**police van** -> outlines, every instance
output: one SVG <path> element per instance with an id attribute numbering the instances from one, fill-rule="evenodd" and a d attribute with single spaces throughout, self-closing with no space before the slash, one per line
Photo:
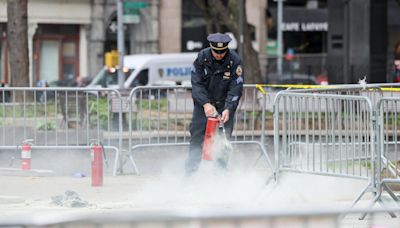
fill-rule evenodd
<path id="1" fill-rule="evenodd" d="M 123 71 L 125 74 L 125 80 L 123 86 L 125 88 L 132 88 L 137 86 L 154 85 L 190 85 L 191 75 L 191 68 L 193 63 L 197 56 L 197 53 L 174 53 L 172 54 L 146 54 L 128 55 L 124 57 L 124 67 Z M 88 87 L 95 87 L 118 88 L 118 74 L 116 68 L 105 66 L 92 80 Z"/>

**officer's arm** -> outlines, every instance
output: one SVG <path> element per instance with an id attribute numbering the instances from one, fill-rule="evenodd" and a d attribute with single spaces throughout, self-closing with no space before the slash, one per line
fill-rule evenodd
<path id="1" fill-rule="evenodd" d="M 225 103 L 225 105 L 224 109 L 228 109 L 231 113 L 232 112 L 236 111 L 239 101 L 242 95 L 242 94 L 244 79 L 243 71 L 241 65 L 237 64 L 236 67 L 235 73 L 229 85 L 229 87 Z"/>
<path id="2" fill-rule="evenodd" d="M 200 62 L 199 58 L 197 58 L 194 63 L 192 69 L 191 74 L 192 94 L 193 101 L 203 106 L 205 104 L 210 102 L 207 96 L 206 81 L 204 76 L 205 72 L 204 73 L 204 68 Z"/>

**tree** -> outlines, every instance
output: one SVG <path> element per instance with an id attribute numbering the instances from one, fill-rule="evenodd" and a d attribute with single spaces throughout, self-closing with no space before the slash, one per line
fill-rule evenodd
<path id="1" fill-rule="evenodd" d="M 8 21 L 7 28 L 7 36 L 9 51 L 9 58 L 11 78 L 11 87 L 24 87 L 29 86 L 29 62 L 28 45 L 27 22 L 27 0 L 7 0 L 7 17 Z"/>
<path id="2" fill-rule="evenodd" d="M 233 33 L 236 38 L 240 37 L 239 33 L 239 0 L 193 0 L 199 8 L 203 11 L 207 25 L 207 33 L 221 32 L 224 26 Z M 243 53 L 244 59 L 242 60 L 244 63 L 244 71 L 246 83 L 251 84 L 258 83 L 262 83 L 262 80 L 260 66 L 258 58 L 258 53 L 253 49 L 251 36 L 253 28 L 247 22 L 246 16 L 246 12 L 245 8 L 240 10 L 244 10 L 244 55 Z M 244 2 L 244 6 L 246 5 Z"/>

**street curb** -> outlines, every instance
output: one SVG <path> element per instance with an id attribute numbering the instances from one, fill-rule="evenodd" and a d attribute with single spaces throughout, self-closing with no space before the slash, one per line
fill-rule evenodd
<path id="1" fill-rule="evenodd" d="M 21 198 L 22 197 L 12 196 L 4 196 L 0 195 L 0 205 L 3 204 L 16 204 L 25 203 L 25 199 Z"/>
<path id="2" fill-rule="evenodd" d="M 27 170 L 23 170 L 16 168 L 0 168 L 0 175 L 7 176 L 7 175 L 10 176 L 54 176 L 54 174 L 53 170 L 43 170 L 35 169 Z"/>

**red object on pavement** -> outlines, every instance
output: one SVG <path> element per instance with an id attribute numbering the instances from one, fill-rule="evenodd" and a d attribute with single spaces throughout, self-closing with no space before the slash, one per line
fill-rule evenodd
<path id="1" fill-rule="evenodd" d="M 212 151 L 212 147 L 214 138 L 217 128 L 217 127 L 219 124 L 219 120 L 216 118 L 208 118 L 207 121 L 206 129 L 205 134 L 203 145 L 203 157 L 202 155 L 203 160 L 213 160 Z"/>
<path id="2" fill-rule="evenodd" d="M 92 185 L 93 187 L 98 186 L 102 186 L 103 184 L 103 148 L 101 145 L 97 144 L 93 144 L 91 150 L 92 161 L 91 164 L 91 175 Z"/>
<path id="3" fill-rule="evenodd" d="M 27 143 L 23 143 L 21 150 L 21 154 L 22 164 L 21 169 L 24 170 L 30 170 L 31 168 L 31 144 Z"/>

